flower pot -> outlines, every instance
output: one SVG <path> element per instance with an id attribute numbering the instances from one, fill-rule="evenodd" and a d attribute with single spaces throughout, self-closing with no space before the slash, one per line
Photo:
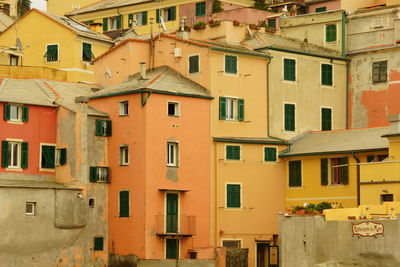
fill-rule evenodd
<path id="1" fill-rule="evenodd" d="M 296 210 L 296 214 L 299 215 L 303 215 L 307 212 L 306 211 L 305 209 L 298 209 L 300 210 Z"/>
<path id="2" fill-rule="evenodd" d="M 209 27 L 215 27 L 220 25 L 220 21 L 215 21 L 211 24 L 209 24 Z"/>
<path id="3" fill-rule="evenodd" d="M 203 25 L 199 25 L 195 26 L 197 25 L 193 26 L 194 31 L 195 30 L 198 30 L 205 29 L 206 26 L 202 24 Z"/>

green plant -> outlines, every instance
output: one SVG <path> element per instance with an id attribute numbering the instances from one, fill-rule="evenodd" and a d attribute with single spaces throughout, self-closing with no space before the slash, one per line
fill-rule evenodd
<path id="1" fill-rule="evenodd" d="M 265 10 L 266 7 L 265 0 L 255 0 L 254 3 L 254 8 L 261 10 Z"/>
<path id="2" fill-rule="evenodd" d="M 322 212 L 325 209 L 331 209 L 332 207 L 330 203 L 328 202 L 322 202 L 316 205 L 316 209 L 318 212 Z"/>
<path id="3" fill-rule="evenodd" d="M 221 2 L 219 0 L 215 0 L 213 1 L 212 2 L 212 13 L 215 13 L 223 11 L 223 9 L 221 5 Z"/>
<path id="4" fill-rule="evenodd" d="M 200 21 L 196 23 L 193 25 L 194 30 L 195 29 L 204 29 L 205 27 L 205 23 L 202 21 Z"/>

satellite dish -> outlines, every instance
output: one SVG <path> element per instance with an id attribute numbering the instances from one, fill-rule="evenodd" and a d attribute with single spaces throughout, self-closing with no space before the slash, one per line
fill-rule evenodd
<path id="1" fill-rule="evenodd" d="M 23 50 L 23 46 L 21 41 L 17 36 L 16 40 L 16 44 L 19 51 L 22 51 Z"/>
<path id="2" fill-rule="evenodd" d="M 111 72 L 108 66 L 105 67 L 106 69 L 105 75 L 108 75 L 110 79 L 111 77 Z"/>
<path id="3" fill-rule="evenodd" d="M 162 16 L 160 16 L 160 20 L 163 31 L 166 32 L 166 27 Z"/>

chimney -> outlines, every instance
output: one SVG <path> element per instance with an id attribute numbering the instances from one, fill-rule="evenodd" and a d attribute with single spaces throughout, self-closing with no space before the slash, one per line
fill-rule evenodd
<path id="1" fill-rule="evenodd" d="M 142 61 L 143 62 L 138 63 L 140 64 L 140 67 L 141 79 L 146 79 L 146 63 Z"/>

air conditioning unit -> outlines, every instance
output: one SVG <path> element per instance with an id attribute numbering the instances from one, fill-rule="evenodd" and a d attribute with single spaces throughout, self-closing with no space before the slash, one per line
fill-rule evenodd
<path id="1" fill-rule="evenodd" d="M 175 58 L 183 57 L 182 56 L 182 48 L 175 48 L 174 50 L 174 54 Z"/>

